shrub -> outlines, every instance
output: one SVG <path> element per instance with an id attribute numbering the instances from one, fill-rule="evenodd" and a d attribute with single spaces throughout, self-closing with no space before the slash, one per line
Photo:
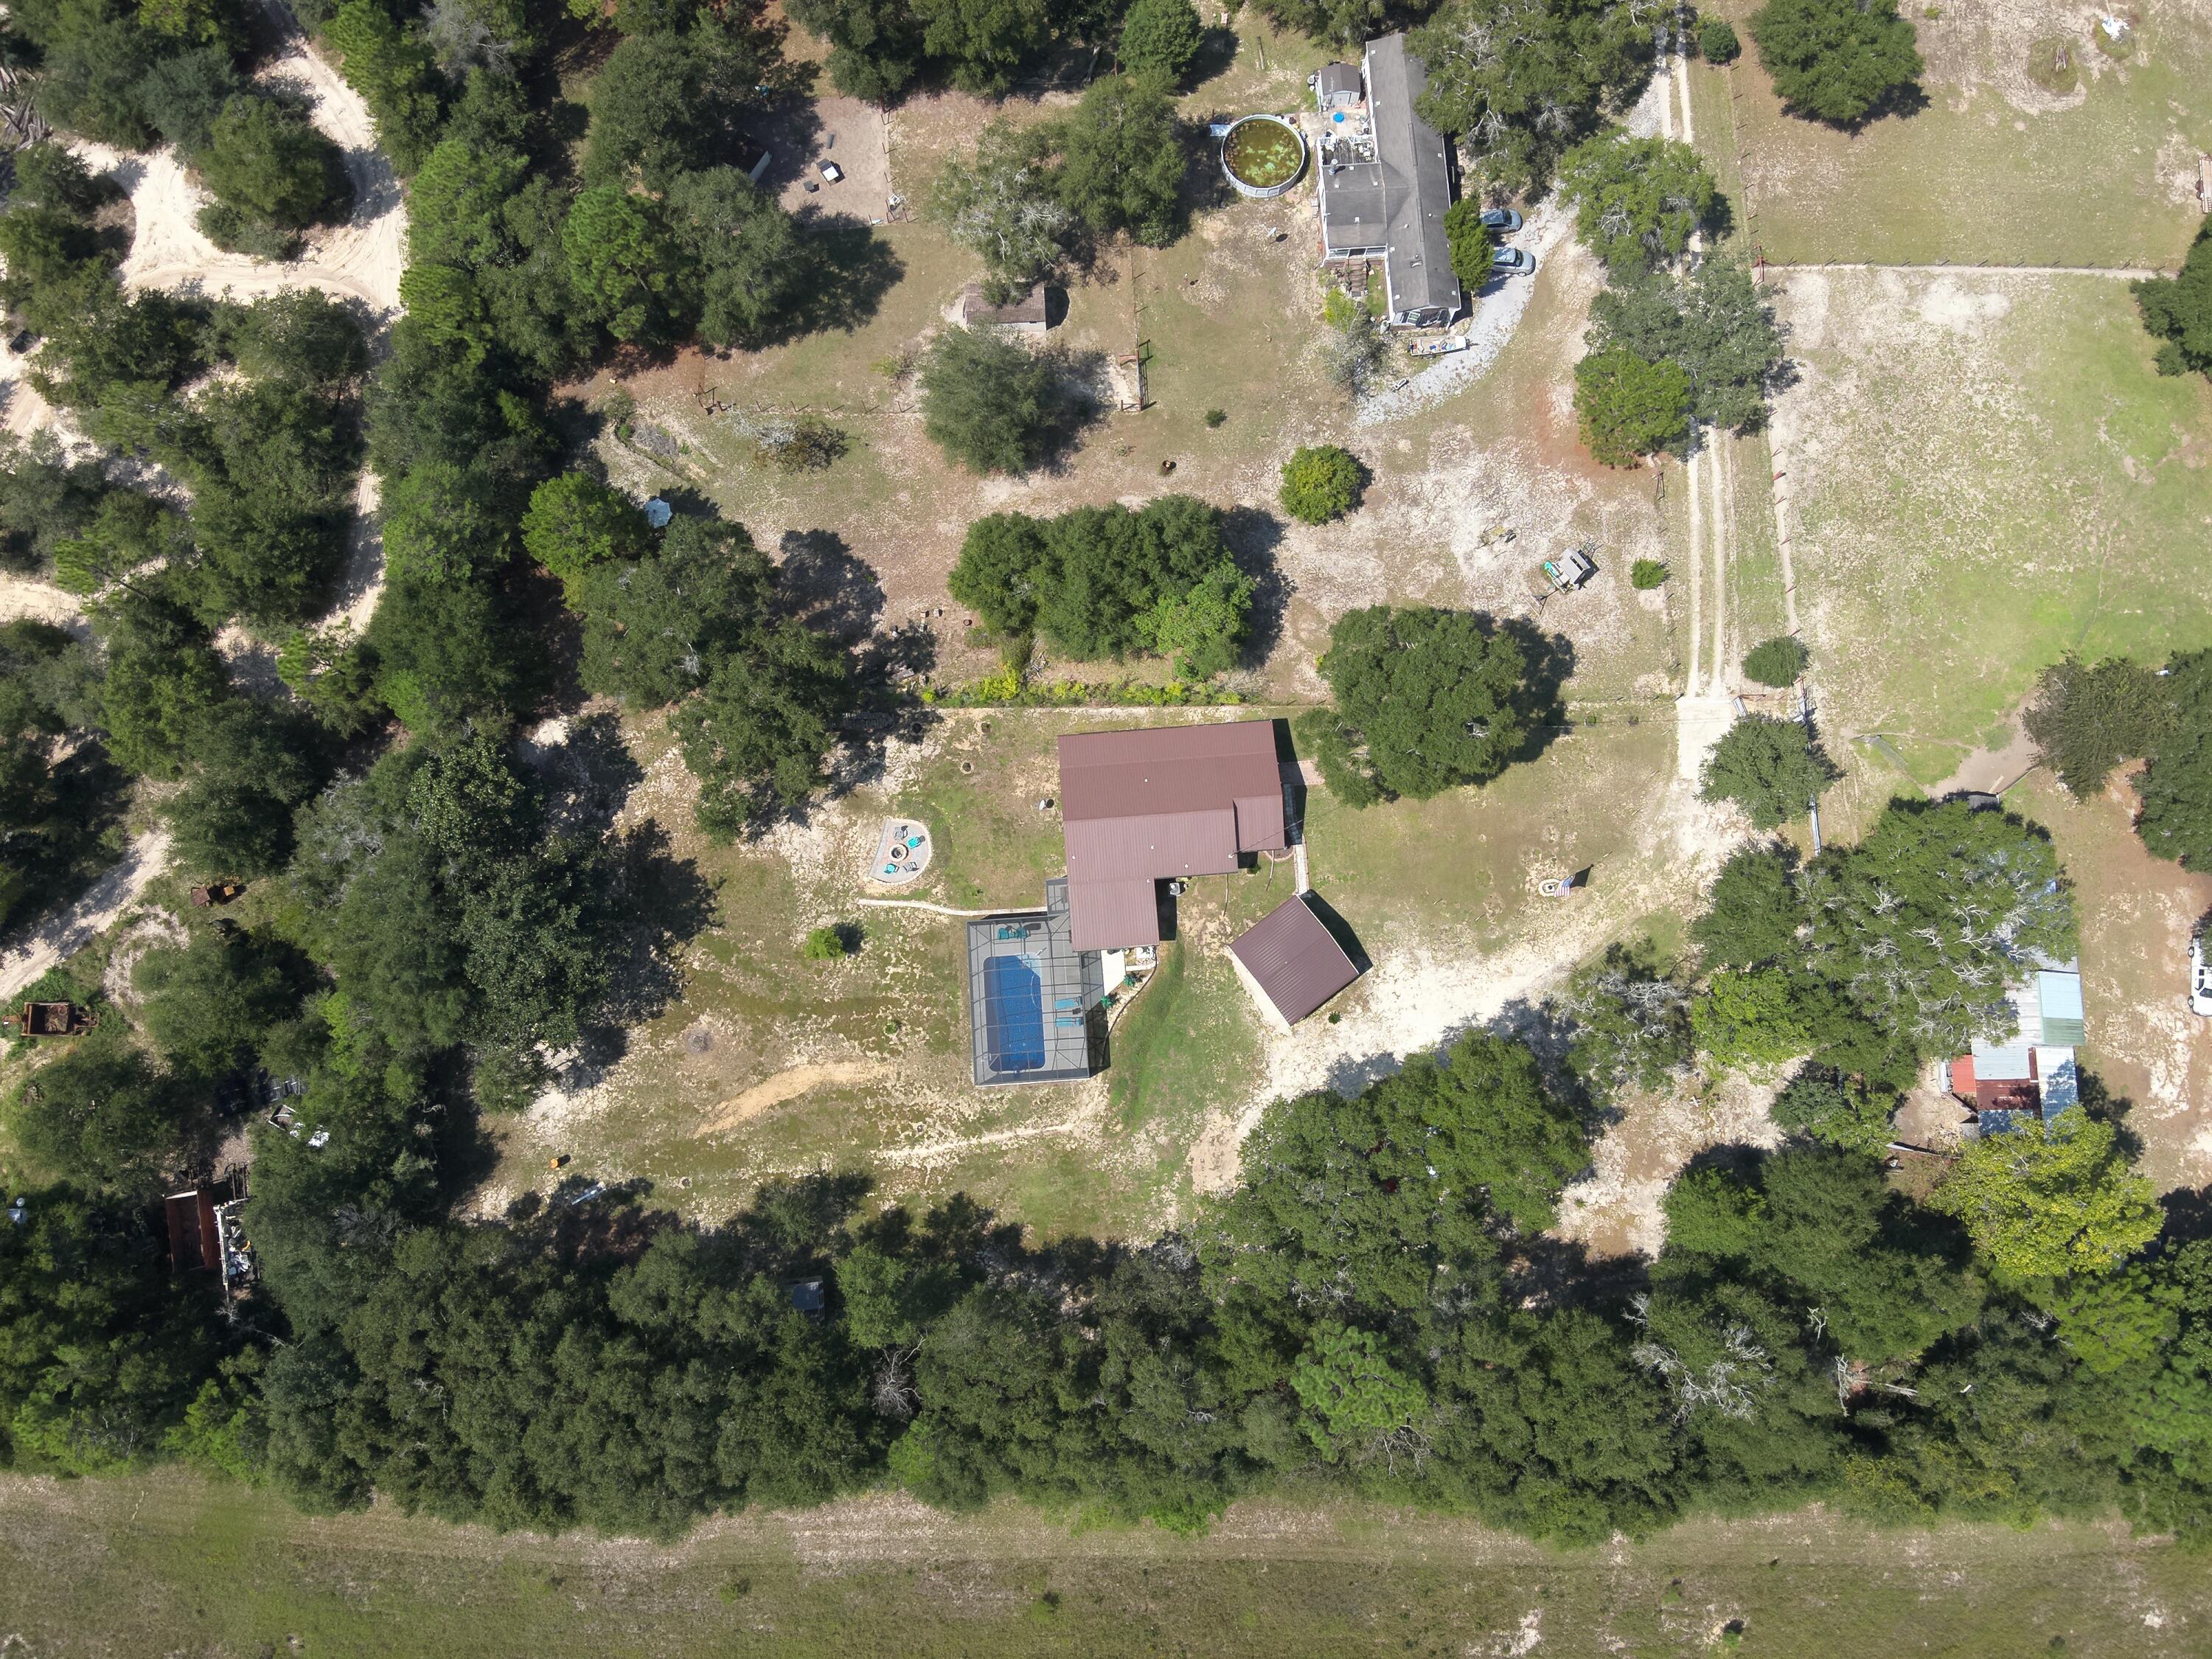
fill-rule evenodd
<path id="1" fill-rule="evenodd" d="M 807 933 L 800 947 L 800 954 L 805 960 L 820 962 L 842 960 L 852 953 L 854 942 L 853 937 L 859 931 L 845 924 L 832 924 L 816 927 Z"/>
<path id="2" fill-rule="evenodd" d="M 1632 587 L 1638 591 L 1649 591 L 1662 586 L 1668 578 L 1669 571 L 1668 565 L 1662 561 L 1648 558 L 1640 558 L 1634 562 L 1631 573 Z"/>
<path id="3" fill-rule="evenodd" d="M 1735 60 L 1741 53 L 1741 42 L 1734 27 L 1723 18 L 1708 17 L 1701 21 L 1698 36 L 1698 50 L 1708 61 L 1717 64 L 1727 64 Z"/>
<path id="4" fill-rule="evenodd" d="M 1206 410 L 1203 417 L 1204 422 L 1208 428 L 1217 428 L 1224 424 L 1228 417 L 1225 410 L 1217 408 Z"/>
<path id="5" fill-rule="evenodd" d="M 1748 653 L 1743 661 L 1743 672 L 1753 681 L 1769 687 L 1784 688 L 1794 684 L 1802 675 L 1808 661 L 1808 653 L 1802 642 L 1794 637 L 1782 636 L 1765 641 Z"/>
<path id="6" fill-rule="evenodd" d="M 1480 289 L 1491 279 L 1493 247 L 1488 228 L 1482 221 L 1480 202 L 1469 197 L 1451 204 L 1445 212 L 1444 223 L 1452 270 L 1462 283 L 1472 289 Z"/>
<path id="7" fill-rule="evenodd" d="M 1285 511 L 1302 522 L 1316 526 L 1343 515 L 1358 505 L 1366 477 L 1365 469 L 1352 453 L 1337 446 L 1303 447 L 1284 465 L 1279 499 Z"/>

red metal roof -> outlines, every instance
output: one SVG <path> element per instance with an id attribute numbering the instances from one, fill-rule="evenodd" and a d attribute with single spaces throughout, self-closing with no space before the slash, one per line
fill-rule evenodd
<path id="1" fill-rule="evenodd" d="M 1358 968 L 1301 894 L 1285 902 L 1231 945 L 1232 952 L 1286 1023 L 1293 1024 L 1317 1010 L 1359 976 Z"/>
<path id="2" fill-rule="evenodd" d="M 1149 885 L 1160 878 L 1231 872 L 1243 854 L 1285 849 L 1287 843 L 1283 790 L 1273 720 L 1067 734 L 1059 739 L 1061 809 L 1066 834 L 1074 945 L 1081 951 L 1158 943 L 1156 902 Z"/>
<path id="3" fill-rule="evenodd" d="M 1286 844 L 1274 722 L 1265 720 L 1067 734 L 1058 739 L 1063 821 L 1146 817 L 1231 807 L 1236 809 L 1240 851 L 1282 850 Z"/>
<path id="4" fill-rule="evenodd" d="M 1078 951 L 1114 950 L 1161 942 L 1157 881 L 1148 878 L 1069 883 L 1071 943 Z"/>
<path id="5" fill-rule="evenodd" d="M 170 1194 L 164 1202 L 170 1243 L 173 1271 L 180 1273 L 219 1268 L 222 1257 L 213 1196 L 203 1189 Z"/>

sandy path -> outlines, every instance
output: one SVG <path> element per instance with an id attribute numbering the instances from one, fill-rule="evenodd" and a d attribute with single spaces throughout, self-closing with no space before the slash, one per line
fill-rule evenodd
<path id="1" fill-rule="evenodd" d="M 693 1133 L 698 1137 L 734 1127 L 776 1106 L 823 1086 L 850 1086 L 875 1081 L 890 1073 L 892 1068 L 882 1062 L 847 1062 L 820 1065 L 803 1065 L 786 1069 L 720 1104 L 713 1116 Z"/>
<path id="2" fill-rule="evenodd" d="M 112 925 L 167 866 L 171 839 L 167 830 L 155 830 L 137 837 L 120 862 L 100 877 L 70 908 L 0 953 L 0 1001 L 15 995 Z"/>
<path id="3" fill-rule="evenodd" d="M 361 300 L 380 317 L 397 312 L 405 257 L 405 219 L 398 183 L 376 146 L 374 124 L 361 98 L 310 47 L 295 24 L 275 9 L 287 47 L 258 78 L 299 86 L 311 100 L 313 125 L 340 146 L 355 194 L 354 211 L 346 224 L 311 232 L 301 258 L 292 262 L 264 262 L 221 250 L 199 232 L 195 219 L 210 198 L 191 182 L 173 149 L 144 157 L 118 158 L 118 168 L 130 185 L 137 220 L 136 240 L 120 272 L 126 287 L 225 294 L 241 300 L 313 287 Z"/>

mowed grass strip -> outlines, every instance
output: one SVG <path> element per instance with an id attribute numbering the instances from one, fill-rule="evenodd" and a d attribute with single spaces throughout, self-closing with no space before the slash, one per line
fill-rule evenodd
<path id="1" fill-rule="evenodd" d="M 1893 272 L 1802 272 L 1788 281 L 1780 301 L 1804 384 L 1785 398 L 1780 434 L 1799 603 L 1834 737 L 1879 732 L 1921 784 L 1936 782 L 2002 727 L 2043 667 L 2071 649 L 2092 659 L 2127 653 L 2152 660 L 2212 642 L 2212 566 L 2203 556 L 2212 520 L 2212 395 L 2202 377 L 2160 378 L 2126 286 L 2095 277 L 1985 277 Z"/>
<path id="2" fill-rule="evenodd" d="M 2024 1533 L 1986 1525 L 1882 1533 L 1814 1510 L 1758 1522 L 1694 1521 L 1646 1540 L 1573 1553 L 1549 1550 L 1462 1522 L 1316 1498 L 1297 1508 L 1242 1504 L 1194 1540 L 1144 1528 L 1073 1528 L 1007 1503 L 973 1517 L 933 1515 L 900 1498 L 866 1498 L 792 1516 L 746 1514 L 671 1545 L 448 1528 L 381 1506 L 364 1515 L 305 1518 L 271 1496 L 168 1471 L 120 1481 L 0 1481 L 0 1629 L 39 1656 L 162 1653 L 418 1656 L 848 1656 L 1445 1654 L 1528 1651 L 1703 1655 L 1739 1620 L 1744 1652 L 2008 1656 L 2045 1651 L 2116 1659 L 2176 1654 L 2212 1612 L 2212 1588 L 2193 1559 L 2104 1526 L 2045 1523 Z"/>

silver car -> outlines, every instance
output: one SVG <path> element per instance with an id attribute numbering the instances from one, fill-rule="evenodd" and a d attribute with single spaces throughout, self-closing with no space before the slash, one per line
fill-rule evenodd
<path id="1" fill-rule="evenodd" d="M 1500 276 L 1532 273 L 1537 268 L 1534 256 L 1522 249 L 1508 247 L 1497 250 L 1493 254 L 1492 268 L 1494 274 Z"/>
<path id="2" fill-rule="evenodd" d="M 1482 210 L 1480 216 L 1480 222 L 1486 229 L 1497 233 L 1510 234 L 1519 230 L 1523 224 L 1522 217 L 1518 211 L 1509 208 L 1492 208 Z"/>

